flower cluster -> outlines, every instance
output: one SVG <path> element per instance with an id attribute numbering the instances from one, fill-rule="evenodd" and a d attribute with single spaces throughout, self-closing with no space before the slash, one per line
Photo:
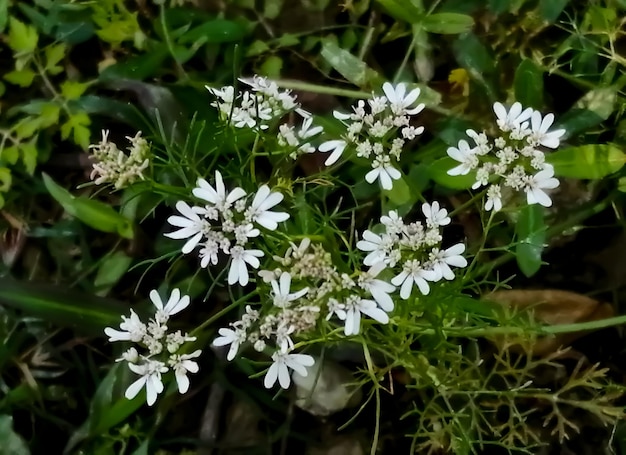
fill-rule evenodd
<path id="1" fill-rule="evenodd" d="M 197 187 L 192 190 L 193 195 L 204 202 L 204 206 L 191 206 L 181 200 L 175 205 L 181 215 L 175 215 L 168 218 L 168 222 L 179 229 L 164 236 L 175 239 L 187 239 L 182 248 L 183 254 L 189 254 L 199 246 L 200 267 L 204 268 L 218 263 L 220 252 L 230 256 L 231 260 L 228 276 L 228 284 L 238 283 L 243 286 L 249 283 L 248 265 L 255 269 L 260 266 L 259 258 L 264 256 L 264 252 L 258 249 L 248 249 L 250 239 L 257 237 L 262 233 L 255 225 L 272 231 L 278 228 L 278 223 L 289 219 L 289 214 L 284 212 L 274 212 L 270 210 L 282 201 L 284 196 L 280 193 L 272 192 L 267 185 L 262 185 L 251 199 L 243 189 L 238 187 L 227 193 L 220 171 L 215 171 L 215 188 L 204 179 L 197 180 Z"/>
<path id="2" fill-rule="evenodd" d="M 126 137 L 131 144 L 128 148 L 128 155 L 123 151 L 119 150 L 116 144 L 108 141 L 109 130 L 102 130 L 102 140 L 98 143 L 89 147 L 92 151 L 92 158 L 95 160 L 90 178 L 98 185 L 105 183 L 112 183 L 116 189 L 121 189 L 126 187 L 135 182 L 139 179 L 143 179 L 143 172 L 149 166 L 150 160 L 150 144 L 142 137 L 140 131 L 133 137 Z"/>
<path id="3" fill-rule="evenodd" d="M 352 108 L 353 112 L 348 114 L 335 111 L 333 116 L 343 122 L 346 128 L 346 132 L 341 139 L 335 139 L 324 142 L 318 148 L 320 152 L 330 153 L 324 164 L 328 166 L 334 164 L 348 148 L 352 149 L 358 158 L 368 160 L 372 169 L 366 174 L 365 179 L 370 184 L 378 180 L 383 188 L 388 190 L 393 187 L 393 180 L 401 179 L 401 173 L 393 164 L 399 162 L 405 143 L 414 139 L 423 133 L 424 126 L 417 127 L 410 125 L 411 117 L 416 115 L 424 109 L 424 103 L 413 107 L 419 96 L 420 89 L 416 88 L 407 93 L 405 84 L 401 83 L 395 86 L 387 82 L 383 86 L 384 96 L 375 96 L 366 102 L 361 100 Z"/>
<path id="4" fill-rule="evenodd" d="M 307 355 L 293 353 L 295 339 L 316 328 L 320 321 L 327 321 L 335 317 L 343 322 L 345 336 L 359 334 L 363 314 L 383 324 L 389 321 L 388 312 L 393 310 L 393 302 L 390 295 L 396 288 L 390 284 L 377 278 L 381 267 L 373 267 L 366 272 L 356 271 L 352 274 L 340 273 L 333 264 L 330 254 L 319 244 L 312 244 L 309 238 L 304 238 L 299 245 L 292 244 L 283 257 L 273 256 L 279 266 L 272 270 L 263 270 L 258 273 L 270 287 L 268 294 L 271 305 L 263 307 L 263 313 L 248 306 L 244 315 L 229 327 L 220 329 L 214 344 L 220 346 L 230 345 L 227 359 L 232 360 L 245 342 L 251 344 L 256 351 L 270 353 L 273 363 L 265 376 L 265 387 L 272 387 L 277 379 L 282 388 L 287 388 L 290 383 L 289 368 L 293 370 L 306 377 L 306 367 L 313 366 L 313 358 Z"/>
<path id="5" fill-rule="evenodd" d="M 280 125 L 277 139 L 278 145 L 285 149 L 289 152 L 289 156 L 294 159 L 303 154 L 316 152 L 316 147 L 310 144 L 310 140 L 323 132 L 323 127 L 319 126 L 313 126 L 313 121 L 312 117 L 305 117 L 299 129 L 296 129 L 296 127 L 285 124 Z"/>
<path id="6" fill-rule="evenodd" d="M 295 111 L 305 118 L 311 115 L 307 112 L 302 110 L 294 95 L 288 90 L 280 90 L 277 84 L 263 77 L 255 76 L 251 78 L 240 78 L 239 80 L 251 87 L 251 91 L 243 91 L 235 94 L 235 86 L 225 86 L 219 89 L 206 87 L 218 100 L 210 104 L 220 110 L 221 118 L 228 119 L 237 128 L 253 128 L 258 127 L 263 130 L 269 128 L 268 123 L 275 119 L 279 119 L 289 112 Z"/>
<path id="7" fill-rule="evenodd" d="M 127 388 L 125 395 L 128 399 L 133 399 L 145 386 L 148 406 L 154 404 L 158 395 L 164 390 L 162 375 L 173 370 L 179 391 L 182 395 L 189 390 L 189 380 L 186 373 L 196 373 L 199 369 L 198 365 L 194 359 L 200 356 L 202 350 L 197 350 L 189 354 L 185 353 L 184 345 L 197 339 L 179 331 L 170 332 L 167 324 L 171 316 L 175 315 L 187 307 L 190 302 L 189 296 L 181 296 L 179 289 L 174 289 L 165 305 L 156 290 L 150 291 L 150 298 L 156 309 L 154 317 L 146 324 L 142 322 L 137 314 L 131 309 L 130 317 L 121 316 L 123 321 L 120 325 L 120 330 L 108 327 L 104 331 L 109 338 L 109 342 L 124 341 L 130 341 L 139 345 L 146 353 L 140 354 L 134 346 L 129 349 L 116 361 L 126 361 L 130 370 L 141 376 Z"/>
<path id="8" fill-rule="evenodd" d="M 364 231 L 362 240 L 357 243 L 357 248 L 368 253 L 364 261 L 365 265 L 380 269 L 401 267 L 401 272 L 391 279 L 392 284 L 400 287 L 400 296 L 404 299 L 408 299 L 415 284 L 424 296 L 430 292 L 429 282 L 436 282 L 444 278 L 448 280 L 454 279 L 454 273 L 450 267 L 467 267 L 467 260 L 461 255 L 465 250 L 465 246 L 462 242 L 442 250 L 442 236 L 440 228 L 451 223 L 446 210 L 440 207 L 436 201 L 431 204 L 424 203 L 422 209 L 425 219 L 425 225 L 420 222 L 405 223 L 396 211 L 391 211 L 379 219 L 384 226 L 385 232 L 379 235 L 369 230 Z"/>
<path id="9" fill-rule="evenodd" d="M 476 189 L 488 185 L 485 211 L 500 211 L 503 205 L 502 199 L 506 199 L 516 191 L 524 191 L 528 204 L 540 204 L 546 207 L 552 206 L 552 202 L 546 190 L 557 188 L 560 182 L 554 177 L 554 168 L 545 161 L 545 153 L 541 148 L 557 149 L 560 143 L 560 139 L 565 133 L 564 129 L 549 131 L 554 121 L 554 115 L 550 113 L 544 116 L 539 112 L 530 108 L 523 109 L 521 103 L 515 102 L 508 111 L 501 103 L 496 102 L 493 107 L 501 135 L 491 142 L 485 132 L 479 133 L 470 129 L 465 132 L 474 143 L 473 147 L 465 140 L 460 140 L 457 147 L 450 147 L 447 151 L 448 155 L 460 164 L 448 171 L 448 175 L 465 175 L 472 171 L 476 170 L 476 181 L 471 188 Z"/>

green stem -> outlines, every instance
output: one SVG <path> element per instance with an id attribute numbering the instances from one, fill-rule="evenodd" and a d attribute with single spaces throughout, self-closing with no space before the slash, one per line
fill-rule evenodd
<path id="1" fill-rule="evenodd" d="M 233 310 L 249 299 L 252 295 L 256 295 L 256 291 L 242 298 L 235 301 L 229 305 L 225 307 L 206 320 L 197 327 L 191 332 L 191 336 L 195 336 L 199 334 L 202 330 Z"/>
<path id="2" fill-rule="evenodd" d="M 299 81 L 282 79 L 274 82 L 279 86 L 287 89 L 327 94 L 358 99 L 368 99 L 372 97 L 372 94 L 364 91 L 344 89 L 330 86 L 321 85 Z"/>

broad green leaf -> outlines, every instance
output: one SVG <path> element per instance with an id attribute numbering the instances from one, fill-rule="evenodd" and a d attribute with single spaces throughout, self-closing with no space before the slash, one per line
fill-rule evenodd
<path id="1" fill-rule="evenodd" d="M 2 441 L 2 448 L 0 449 L 1 453 L 8 455 L 29 455 L 30 453 L 28 446 L 22 437 L 13 430 L 13 418 L 9 415 L 0 415 L 0 441 Z"/>
<path id="2" fill-rule="evenodd" d="M 516 70 L 514 79 L 515 97 L 523 106 L 538 109 L 543 108 L 543 72 L 531 59 L 524 59 L 520 64 Z"/>
<path id="3" fill-rule="evenodd" d="M 51 45 L 45 48 L 45 54 L 46 58 L 45 67 L 45 71 L 53 75 L 58 74 L 63 71 L 63 67 L 59 65 L 65 56 L 67 51 L 67 45 L 63 43 L 59 43 L 57 44 Z"/>
<path id="4" fill-rule="evenodd" d="M 36 74 L 36 73 L 29 68 L 24 68 L 20 70 L 15 70 L 8 73 L 4 75 L 4 79 L 10 83 L 22 87 L 29 87 L 32 83 Z"/>
<path id="5" fill-rule="evenodd" d="M 626 161 L 626 156 L 620 147 L 613 144 L 589 144 L 581 146 L 565 148 L 546 155 L 546 160 L 553 165 L 557 176 L 584 179 L 598 179 L 616 172 L 620 170 Z"/>
<path id="6" fill-rule="evenodd" d="M 561 13 L 565 8 L 570 1 L 571 0 L 540 0 L 539 6 L 539 10 L 541 15 L 543 19 L 550 23 L 554 23 Z"/>
<path id="7" fill-rule="evenodd" d="M 19 146 L 19 150 L 21 157 L 23 163 L 26 170 L 29 175 L 33 175 L 37 164 L 38 155 L 37 142 L 37 137 L 35 137 L 27 142 L 22 142 Z"/>
<path id="8" fill-rule="evenodd" d="M 494 60 L 486 48 L 474 33 L 467 33 L 457 38 L 453 45 L 454 54 L 458 63 L 470 71 L 474 74 L 486 74 L 493 73 L 496 69 L 496 65 Z"/>
<path id="9" fill-rule="evenodd" d="M 15 164 L 19 157 L 19 150 L 16 144 L 11 146 L 3 148 L 0 153 L 0 159 L 4 162 L 10 164 Z"/>
<path id="10" fill-rule="evenodd" d="M 383 194 L 387 196 L 391 202 L 397 206 L 401 206 L 410 202 L 412 198 L 411 190 L 410 190 L 409 186 L 405 180 L 406 176 L 402 176 L 399 180 L 393 180 L 393 186 L 391 190 L 383 190 Z"/>
<path id="11" fill-rule="evenodd" d="M 121 251 L 118 251 L 104 258 L 99 267 L 94 282 L 94 286 L 96 290 L 96 295 L 106 296 L 113 287 L 124 275 L 128 271 L 133 259 Z"/>
<path id="12" fill-rule="evenodd" d="M 55 183 L 47 174 L 42 173 L 44 184 L 53 198 L 62 205 L 67 213 L 77 218 L 92 228 L 103 232 L 116 233 L 125 238 L 133 238 L 134 234 L 133 226 L 131 221 L 117 212 L 109 205 L 105 203 L 83 197 L 76 197 L 60 186 Z"/>
<path id="13" fill-rule="evenodd" d="M 70 115 L 68 121 L 61 126 L 61 135 L 62 139 L 68 139 L 72 135 L 72 141 L 86 150 L 90 144 L 90 131 L 88 127 L 91 123 L 89 116 L 84 112 L 78 112 Z"/>
<path id="14" fill-rule="evenodd" d="M 162 69 L 164 61 L 168 58 L 169 52 L 165 46 L 158 46 L 156 49 L 144 54 L 126 59 L 126 60 L 107 67 L 101 72 L 100 77 L 101 81 L 109 81 L 117 79 L 129 79 L 142 80 L 155 75 Z"/>
<path id="15" fill-rule="evenodd" d="M 49 102 L 45 102 L 40 105 L 40 113 L 41 127 L 45 128 L 49 127 L 58 123 L 61 107 L 61 105 L 56 102 L 53 101 Z"/>
<path id="16" fill-rule="evenodd" d="M 437 160 L 429 166 L 429 175 L 432 180 L 437 183 L 448 188 L 455 189 L 470 189 L 476 180 L 476 176 L 475 172 L 471 172 L 466 175 L 450 176 L 447 171 L 457 166 L 460 163 L 449 157 L 444 157 Z"/>
<path id="17" fill-rule="evenodd" d="M 409 0 L 376 0 L 376 2 L 382 6 L 385 11 L 397 20 L 404 21 L 414 24 L 418 23 L 423 19 L 424 11 L 416 6 Z"/>
<path id="18" fill-rule="evenodd" d="M 325 40 L 322 46 L 321 54 L 324 59 L 337 71 L 350 82 L 360 87 L 365 87 L 372 86 L 374 81 L 380 79 L 378 73 L 367 66 L 367 64 L 360 59 L 349 52 L 341 48 L 335 43 L 329 40 Z"/>
<path id="19" fill-rule="evenodd" d="M 0 192 L 4 192 L 8 191 L 11 186 L 12 182 L 11 170 L 8 168 L 4 167 L 0 167 Z"/>
<path id="20" fill-rule="evenodd" d="M 541 258 L 542 252 L 544 248 L 546 233 L 546 227 L 544 221 L 544 208 L 538 204 L 524 206 L 520 212 L 515 228 L 518 243 L 515 252 L 517 263 L 524 276 L 531 277 L 540 269 L 542 263 Z"/>
<path id="21" fill-rule="evenodd" d="M 12 16 L 9 19 L 9 30 L 7 42 L 9 46 L 15 53 L 22 54 L 32 53 L 37 48 L 38 36 L 37 30 L 33 26 L 25 24 Z"/>
<path id="22" fill-rule="evenodd" d="M 92 95 L 85 95 L 76 100 L 72 100 L 70 103 L 71 106 L 90 115 L 96 114 L 111 118 L 115 120 L 123 123 L 133 128 L 138 131 L 146 131 L 149 127 L 145 118 L 143 118 L 138 108 L 131 103 L 127 103 L 109 98 Z"/>
<path id="23" fill-rule="evenodd" d="M 607 87 L 602 87 L 591 90 L 578 100 L 574 107 L 580 109 L 585 109 L 596 113 L 602 120 L 606 120 L 616 108 L 617 94 L 618 91 L 616 87 L 611 86 Z"/>
<path id="24" fill-rule="evenodd" d="M 281 73 L 283 66 L 283 59 L 277 55 L 269 55 L 265 60 L 260 67 L 260 74 L 267 77 L 271 79 L 280 79 Z"/>
<path id="25" fill-rule="evenodd" d="M 473 27 L 474 21 L 471 16 L 457 13 L 446 12 L 442 13 L 437 13 L 426 16 L 420 23 L 427 32 L 441 34 L 459 34 L 467 32 Z"/>
<path id="26" fill-rule="evenodd" d="M 0 0 L 0 33 L 3 33 L 5 29 L 8 22 L 8 4 L 9 0 Z"/>
<path id="27" fill-rule="evenodd" d="M 90 84 L 67 80 L 60 85 L 61 90 L 61 94 L 68 100 L 73 100 L 79 98 L 85 91 Z"/>
<path id="28" fill-rule="evenodd" d="M 244 28 L 239 23 L 224 19 L 214 19 L 199 26 L 193 28 L 181 36 L 177 41 L 181 44 L 188 44 L 200 41 L 203 43 L 216 44 L 240 41 L 245 36 L 246 32 Z"/>
<path id="29" fill-rule="evenodd" d="M 86 335 L 102 335 L 104 327 L 111 326 L 117 326 L 121 321 L 120 316 L 128 312 L 127 308 L 119 302 L 70 289 L 65 286 L 46 285 L 30 282 L 22 282 L 7 278 L 0 278 L 0 303 L 5 306 L 18 309 L 24 313 L 38 317 L 63 327 L 71 327 Z"/>

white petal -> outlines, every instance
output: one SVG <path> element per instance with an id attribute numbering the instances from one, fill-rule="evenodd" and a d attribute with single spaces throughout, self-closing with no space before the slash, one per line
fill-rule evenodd
<path id="1" fill-rule="evenodd" d="M 284 364 L 279 364 L 278 367 L 278 379 L 280 386 L 284 389 L 288 389 L 290 384 L 290 375 L 287 366 Z"/>
<path id="2" fill-rule="evenodd" d="M 183 394 L 187 392 L 189 388 L 190 384 L 189 378 L 187 376 L 185 372 L 177 371 L 175 373 L 175 377 L 177 382 L 179 393 Z"/>
<path id="3" fill-rule="evenodd" d="M 125 392 L 125 397 L 130 400 L 137 396 L 137 395 L 144 386 L 145 385 L 147 380 L 147 376 L 142 376 L 130 385 Z"/>
<path id="4" fill-rule="evenodd" d="M 278 365 L 277 363 L 273 363 L 269 368 L 265 376 L 264 381 L 264 385 L 267 389 L 272 388 L 276 381 L 278 376 Z"/>

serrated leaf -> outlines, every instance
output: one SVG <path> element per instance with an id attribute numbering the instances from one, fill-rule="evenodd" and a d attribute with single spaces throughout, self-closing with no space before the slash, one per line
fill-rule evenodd
<path id="1" fill-rule="evenodd" d="M 7 43 L 14 52 L 20 54 L 26 54 L 31 53 L 36 49 L 38 40 L 38 33 L 34 26 L 27 25 L 12 16 L 9 19 L 9 31 L 7 41 Z"/>
<path id="2" fill-rule="evenodd" d="M 53 75 L 58 74 L 63 71 L 63 66 L 58 65 L 64 58 L 66 54 L 67 50 L 67 45 L 63 43 L 59 43 L 46 47 L 44 52 L 46 57 L 45 66 L 45 71 Z"/>
<path id="3" fill-rule="evenodd" d="M 466 175 L 451 176 L 447 172 L 458 165 L 460 163 L 449 157 L 443 157 L 430 164 L 428 171 L 429 173 L 429 177 L 435 182 L 450 189 L 469 189 L 476 181 L 476 172 L 471 172 Z"/>
<path id="4" fill-rule="evenodd" d="M 474 21 L 472 17 L 468 15 L 450 12 L 445 12 L 427 15 L 421 22 L 422 26 L 427 32 L 441 34 L 459 34 L 467 32 L 473 27 Z"/>
<path id="5" fill-rule="evenodd" d="M 520 211 L 519 217 L 516 224 L 516 234 L 518 242 L 516 246 L 515 252 L 517 263 L 524 276 L 531 277 L 540 269 L 542 263 L 541 256 L 544 248 L 546 233 L 546 227 L 544 221 L 544 208 L 537 204 L 524 206 Z"/>
<path id="6" fill-rule="evenodd" d="M 553 165 L 557 176 L 584 179 L 599 179 L 616 172 L 620 170 L 626 161 L 626 156 L 620 147 L 612 144 L 589 144 L 581 146 L 565 148 L 546 155 L 546 161 Z"/>
<path id="7" fill-rule="evenodd" d="M 82 197 L 76 197 L 54 182 L 47 174 L 43 173 L 42 175 L 44 183 L 48 191 L 55 200 L 61 204 L 67 213 L 77 218 L 92 228 L 102 232 L 116 233 L 125 238 L 133 238 L 134 234 L 132 222 L 127 218 L 117 212 L 108 204 L 95 200 Z"/>
<path id="8" fill-rule="evenodd" d="M 20 70 L 15 70 L 8 73 L 4 75 L 4 79 L 10 83 L 16 85 L 23 87 L 27 87 L 31 85 L 37 73 L 28 68 L 24 68 Z"/>
<path id="9" fill-rule="evenodd" d="M 537 109 L 542 108 L 543 102 L 543 70 L 536 65 L 532 60 L 524 58 L 516 70 L 514 80 L 515 96 L 516 100 L 526 107 L 531 107 Z"/>
<path id="10" fill-rule="evenodd" d="M 373 81 L 380 79 L 378 73 L 367 66 L 367 64 L 360 59 L 349 52 L 341 48 L 335 43 L 329 40 L 325 40 L 322 46 L 321 55 L 334 69 L 350 82 L 360 87 L 366 87 L 373 85 Z"/>
<path id="11" fill-rule="evenodd" d="M 24 142 L 19 145 L 19 149 L 22 161 L 26 170 L 29 175 L 33 175 L 37 164 L 38 152 L 36 141 L 36 137 L 31 140 L 27 142 Z"/>
<path id="12" fill-rule="evenodd" d="M 79 98 L 85 91 L 90 84 L 67 80 L 60 85 L 61 90 L 61 94 L 68 100 L 73 100 Z"/>
<path id="13" fill-rule="evenodd" d="M 71 115 L 70 116 L 66 123 L 61 126 L 61 135 L 62 139 L 68 139 L 72 135 L 73 142 L 85 149 L 90 145 L 90 132 L 87 127 L 91 124 L 91 120 L 87 114 L 83 112 L 78 112 Z"/>

